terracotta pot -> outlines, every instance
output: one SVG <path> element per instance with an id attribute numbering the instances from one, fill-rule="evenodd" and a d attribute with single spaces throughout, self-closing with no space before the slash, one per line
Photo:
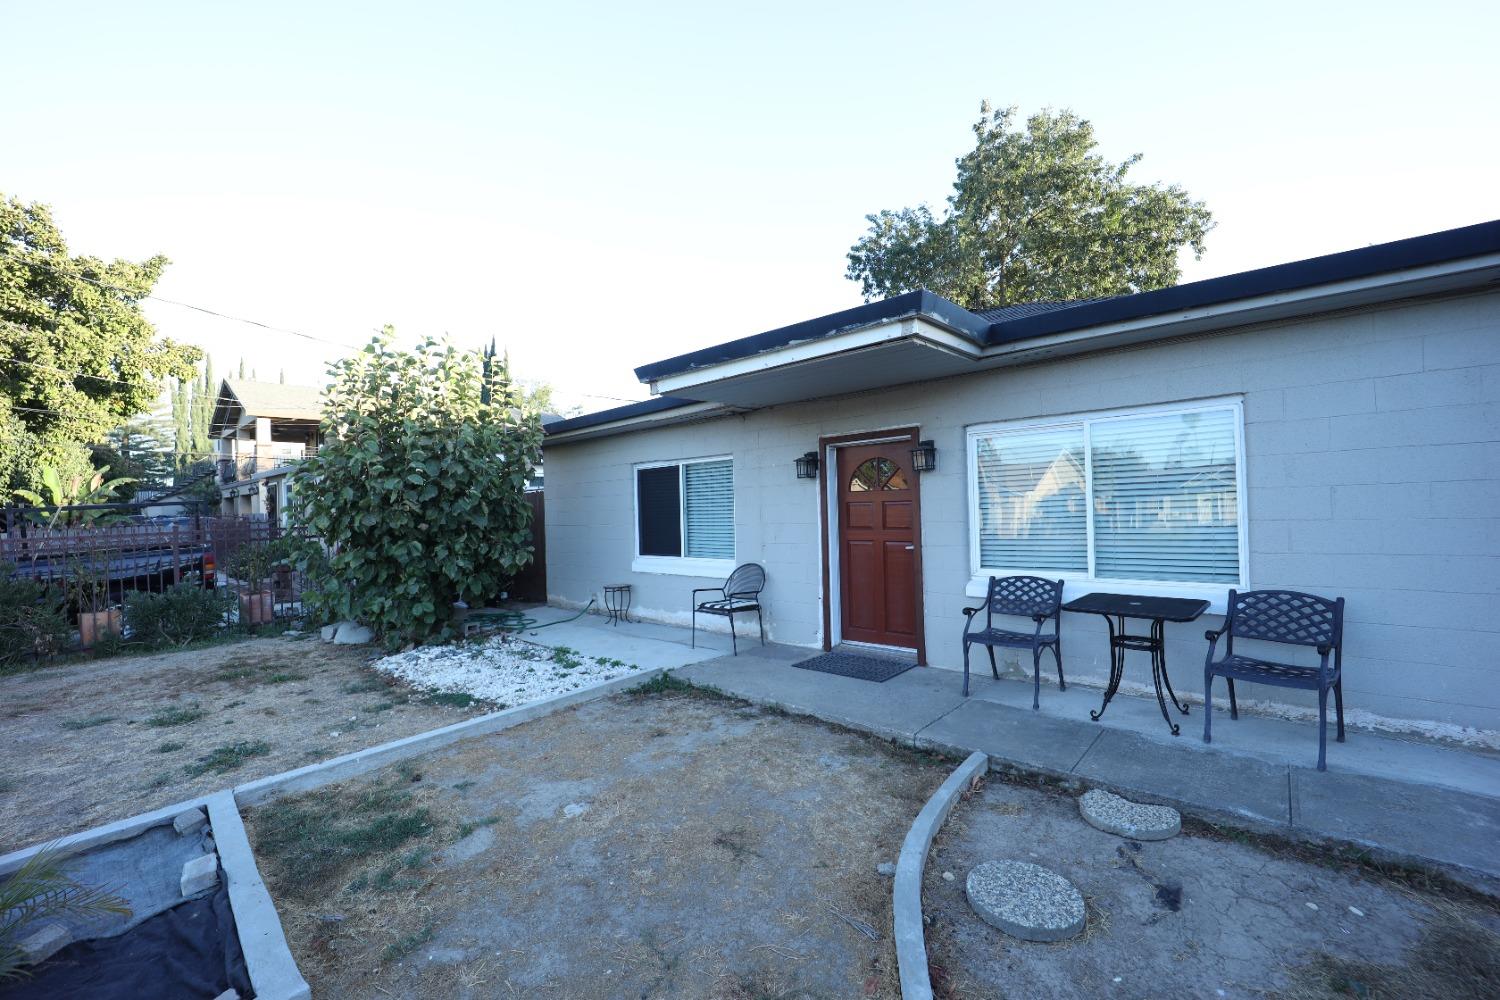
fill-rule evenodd
<path id="1" fill-rule="evenodd" d="M 241 622 L 256 625 L 270 623 L 274 618 L 272 593 L 267 590 L 253 593 L 243 593 L 239 595 Z"/>
<path id="2" fill-rule="evenodd" d="M 90 649 L 106 635 L 119 635 L 121 631 L 122 612 L 118 607 L 102 611 L 80 612 L 78 617 L 81 645 L 86 649 Z"/>

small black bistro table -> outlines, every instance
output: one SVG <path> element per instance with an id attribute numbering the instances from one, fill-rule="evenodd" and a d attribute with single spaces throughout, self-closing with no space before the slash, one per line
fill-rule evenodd
<path id="1" fill-rule="evenodd" d="M 1179 735 L 1180 729 L 1169 714 L 1163 688 L 1181 714 L 1188 715 L 1188 707 L 1178 701 L 1171 687 L 1166 668 L 1164 650 L 1164 626 L 1166 622 L 1182 623 L 1194 621 L 1208 609 L 1209 602 L 1204 600 L 1103 593 L 1091 593 L 1062 605 L 1064 611 L 1103 615 L 1109 628 L 1111 652 L 1111 673 L 1100 709 L 1089 713 L 1093 721 L 1099 719 L 1118 690 L 1123 674 L 1125 654 L 1129 649 L 1151 653 L 1153 678 L 1159 706 L 1172 734 Z M 1127 619 L 1151 621 L 1150 635 L 1132 635 L 1125 631 Z"/>
<path id="2" fill-rule="evenodd" d="M 632 589 L 630 584 L 604 585 L 603 590 L 607 616 L 607 623 L 617 625 L 622 621 L 629 623 L 628 613 L 631 603 Z"/>

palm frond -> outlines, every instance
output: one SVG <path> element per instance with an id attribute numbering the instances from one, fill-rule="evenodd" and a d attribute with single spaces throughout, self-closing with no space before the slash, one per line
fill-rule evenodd
<path id="1" fill-rule="evenodd" d="M 108 914 L 129 915 L 131 911 L 125 900 L 106 887 L 82 885 L 65 871 L 71 854 L 53 845 L 42 847 L 9 877 L 0 882 L 0 980 L 20 976 L 19 964 L 24 956 L 17 945 L 28 926 L 41 919 L 65 916 L 90 916 Z"/>

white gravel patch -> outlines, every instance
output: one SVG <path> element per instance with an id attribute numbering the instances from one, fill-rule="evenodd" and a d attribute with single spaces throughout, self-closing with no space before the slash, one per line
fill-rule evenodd
<path id="1" fill-rule="evenodd" d="M 642 670 L 639 666 L 611 658 L 586 656 L 566 647 L 553 648 L 497 634 L 482 641 L 420 647 L 373 662 L 372 668 L 398 678 L 419 689 L 434 692 L 462 692 L 508 709 L 592 686 Z"/>

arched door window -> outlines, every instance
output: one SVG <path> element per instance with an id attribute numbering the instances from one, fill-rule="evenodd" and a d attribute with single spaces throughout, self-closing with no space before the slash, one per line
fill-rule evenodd
<path id="1" fill-rule="evenodd" d="M 869 492 L 887 490 L 902 490 L 908 488 L 907 478 L 903 470 L 888 458 L 879 457 L 867 460 L 858 466 L 851 476 L 848 486 L 849 492 Z"/>

